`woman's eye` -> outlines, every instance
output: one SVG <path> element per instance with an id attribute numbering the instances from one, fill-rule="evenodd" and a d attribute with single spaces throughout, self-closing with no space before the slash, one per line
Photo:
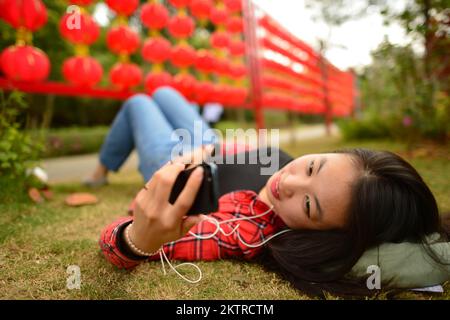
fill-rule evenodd
<path id="1" fill-rule="evenodd" d="M 306 196 L 305 201 L 306 212 L 309 218 L 310 214 L 310 200 L 309 196 Z"/>
<path id="2" fill-rule="evenodd" d="M 308 169 L 308 175 L 311 176 L 313 172 L 313 169 L 314 161 L 312 161 L 309 166 Z"/>

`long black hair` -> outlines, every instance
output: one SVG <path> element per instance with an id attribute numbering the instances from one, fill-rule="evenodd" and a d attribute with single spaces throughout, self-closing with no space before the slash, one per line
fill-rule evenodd
<path id="1" fill-rule="evenodd" d="M 407 162 L 399 156 L 391 152 L 358 148 L 338 150 L 334 152 L 348 154 L 361 173 L 351 187 L 351 200 L 348 209 L 348 223 L 344 228 L 324 231 L 320 230 L 297 230 L 285 233 L 269 241 L 258 261 L 270 270 L 278 273 L 297 288 L 310 295 L 323 296 L 324 291 L 344 295 L 371 295 L 375 292 L 366 288 L 366 279 L 349 278 L 348 274 L 366 250 L 386 242 L 396 243 L 405 241 L 421 243 L 433 259 L 443 264 L 427 244 L 425 237 L 437 231 L 446 241 L 449 236 L 449 225 L 441 222 L 437 203 L 431 191 L 416 170 Z"/>

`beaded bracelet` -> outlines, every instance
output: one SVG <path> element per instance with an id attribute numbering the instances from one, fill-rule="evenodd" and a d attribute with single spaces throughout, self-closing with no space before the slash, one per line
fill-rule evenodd
<path id="1" fill-rule="evenodd" d="M 131 240 L 129 234 L 129 228 L 132 224 L 131 222 L 125 229 L 126 243 L 127 241 L 127 243 L 133 251 L 142 256 L 152 256 L 160 252 L 161 248 L 152 253 L 148 253 L 143 251 L 136 247 L 134 243 Z"/>

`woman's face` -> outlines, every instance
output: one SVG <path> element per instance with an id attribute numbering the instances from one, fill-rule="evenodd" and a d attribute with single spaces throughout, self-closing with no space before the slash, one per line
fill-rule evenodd
<path id="1" fill-rule="evenodd" d="M 300 157 L 292 161 L 272 176 L 260 194 L 262 199 L 272 204 L 274 212 L 283 220 L 286 225 L 292 229 L 313 229 L 322 230 L 345 227 L 346 221 L 346 213 L 350 200 L 351 185 L 358 176 L 359 171 L 352 160 L 350 155 L 335 153 L 311 154 Z"/>

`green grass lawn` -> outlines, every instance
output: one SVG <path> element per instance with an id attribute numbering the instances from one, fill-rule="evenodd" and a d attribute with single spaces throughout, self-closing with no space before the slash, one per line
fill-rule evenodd
<path id="1" fill-rule="evenodd" d="M 263 271 L 261 267 L 248 263 L 232 261 L 202 262 L 198 263 L 203 272 L 203 280 L 196 284 L 186 283 L 171 270 L 165 277 L 162 272 L 160 262 L 144 263 L 131 272 L 116 269 L 104 259 L 100 252 L 97 242 L 102 228 L 120 216 L 124 215 L 130 201 L 141 186 L 142 182 L 137 172 L 111 175 L 111 185 L 94 192 L 101 200 L 98 205 L 78 208 L 64 206 L 64 198 L 72 192 L 86 191 L 76 183 L 54 185 L 53 189 L 55 196 L 54 200 L 40 205 L 27 203 L 13 204 L 0 204 L 0 299 L 307 299 L 307 296 L 297 291 L 274 274 Z M 449 149 L 433 149 L 430 155 L 427 150 L 416 153 L 410 160 L 429 184 L 437 198 L 442 211 L 450 211 L 450 178 Z M 386 142 L 342 143 L 336 137 L 305 142 L 298 142 L 296 146 L 283 146 L 287 151 L 296 156 L 307 153 L 326 151 L 349 146 L 363 146 L 378 149 L 388 149 L 404 154 L 404 147 L 400 144 Z M 69 265 L 78 265 L 81 271 L 81 289 L 70 290 L 66 288 L 66 281 L 69 276 L 66 272 Z M 415 299 L 450 299 L 450 286 L 448 282 L 445 286 L 446 291 L 444 295 L 419 294 L 408 291 L 395 295 L 396 298 Z M 195 278 L 191 270 L 186 268 L 185 272 Z M 381 294 L 379 298 L 385 299 L 389 295 Z M 330 295 L 330 299 L 338 298 Z"/>

